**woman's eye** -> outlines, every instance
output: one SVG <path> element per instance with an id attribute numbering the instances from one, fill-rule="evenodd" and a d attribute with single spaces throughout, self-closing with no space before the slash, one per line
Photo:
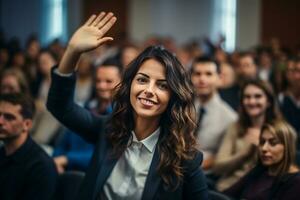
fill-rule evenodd
<path id="1" fill-rule="evenodd" d="M 137 77 L 137 82 L 141 83 L 145 83 L 147 81 L 146 78 L 139 77 L 138 79 Z"/>
<path id="2" fill-rule="evenodd" d="M 162 83 L 158 85 L 160 89 L 165 90 L 167 90 L 169 88 L 167 84 L 166 83 Z"/>

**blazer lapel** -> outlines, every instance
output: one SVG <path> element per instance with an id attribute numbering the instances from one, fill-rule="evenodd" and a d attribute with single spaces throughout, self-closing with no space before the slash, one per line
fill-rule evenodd
<path id="1" fill-rule="evenodd" d="M 150 167 L 148 175 L 146 181 L 144 189 L 142 196 L 142 200 L 152 200 L 157 192 L 158 186 L 160 185 L 161 179 L 157 172 L 157 167 L 159 163 L 159 156 L 158 149 L 158 145 L 157 143 L 155 150 L 152 161 Z"/>
<path id="2" fill-rule="evenodd" d="M 95 191 L 93 195 L 93 199 L 96 199 L 97 196 L 102 189 L 107 179 L 111 173 L 118 160 L 121 157 L 111 157 L 112 147 L 110 144 L 106 143 L 106 144 L 102 146 L 102 149 L 100 146 L 100 154 L 102 159 L 99 159 L 99 169 L 98 167 L 99 172 L 97 176 L 96 185 Z M 125 142 L 127 143 L 128 142 L 128 138 Z"/>

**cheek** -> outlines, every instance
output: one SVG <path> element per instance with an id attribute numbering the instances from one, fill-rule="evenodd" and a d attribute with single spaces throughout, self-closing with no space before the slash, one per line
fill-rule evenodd
<path id="1" fill-rule="evenodd" d="M 277 156 L 278 154 L 277 160 L 280 161 L 283 159 L 284 154 L 284 150 L 285 149 L 281 148 L 277 150 Z"/>

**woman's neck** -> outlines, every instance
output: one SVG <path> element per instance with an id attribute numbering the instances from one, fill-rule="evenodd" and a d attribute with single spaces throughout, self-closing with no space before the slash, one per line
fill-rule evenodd
<path id="1" fill-rule="evenodd" d="M 152 119 L 154 118 L 148 118 L 136 117 L 135 120 L 135 126 L 134 131 L 136 136 L 139 141 L 144 139 L 148 137 L 150 135 L 158 128 L 159 124 L 159 120 L 158 118 Z"/>
<path id="2" fill-rule="evenodd" d="M 261 115 L 261 116 L 249 119 L 251 120 L 252 127 L 257 128 L 261 128 L 263 125 L 265 121 L 265 115 Z"/>

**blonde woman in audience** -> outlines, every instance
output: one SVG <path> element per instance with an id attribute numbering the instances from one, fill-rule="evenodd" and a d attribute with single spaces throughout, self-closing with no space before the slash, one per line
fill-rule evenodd
<path id="1" fill-rule="evenodd" d="M 239 120 L 228 128 L 218 151 L 213 168 L 214 174 L 222 176 L 217 182 L 216 187 L 220 192 L 231 186 L 254 167 L 256 160 L 256 149 L 259 139 L 259 134 L 264 123 L 269 122 L 279 117 L 279 112 L 275 102 L 275 98 L 271 88 L 267 83 L 259 80 L 252 80 L 245 83 L 241 90 L 240 104 L 241 106 L 239 116 Z"/>
<path id="2" fill-rule="evenodd" d="M 299 200 L 300 182 L 300 175 L 298 166 L 295 165 L 296 155 L 296 134 L 294 130 L 287 122 L 281 120 L 277 120 L 273 122 L 265 124 L 262 129 L 259 139 L 258 151 L 259 153 L 259 159 L 256 167 L 232 187 L 224 192 L 226 194 L 237 199 L 258 200 Z"/>
<path id="3" fill-rule="evenodd" d="M 0 84 L 0 92 L 1 94 L 14 93 L 23 93 L 27 95 L 29 95 L 29 88 L 27 80 L 24 75 L 22 71 L 18 69 L 8 69 L 4 71 L 1 77 Z"/>

